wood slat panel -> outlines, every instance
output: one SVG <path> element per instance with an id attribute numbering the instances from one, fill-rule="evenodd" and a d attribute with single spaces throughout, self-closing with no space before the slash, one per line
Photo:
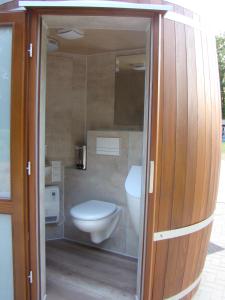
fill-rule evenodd
<path id="1" fill-rule="evenodd" d="M 195 29 L 195 43 L 196 63 L 196 67 L 198 71 L 197 74 L 197 97 L 195 101 L 198 117 L 198 121 L 196 131 L 197 129 L 197 154 L 196 171 L 195 190 L 192 217 L 191 223 L 195 223 L 199 218 L 199 212 L 200 212 L 204 195 L 203 190 L 203 184 L 205 169 L 205 158 L 206 144 L 205 146 L 206 140 L 206 130 L 205 126 L 206 122 L 205 96 L 204 75 L 203 61 L 202 52 L 202 44 L 201 33 L 199 29 Z"/>
<path id="2" fill-rule="evenodd" d="M 165 254 L 168 260 L 167 271 L 167 275 L 165 278 L 165 286 L 163 294 L 161 295 L 155 293 L 152 299 L 157 300 L 161 300 L 165 298 L 171 297 L 179 293 L 185 289 L 189 286 L 197 279 L 200 274 L 202 270 L 204 261 L 208 246 L 208 241 L 211 230 L 211 226 L 210 225 L 202 230 L 191 235 L 178 238 L 172 239 L 168 241 L 157 241 L 157 248 L 160 252 L 160 249 L 165 247 L 165 243 L 168 242 L 169 244 L 169 249 L 175 250 L 175 252 L 169 251 Z M 192 263 L 183 265 L 183 261 L 188 261 Z M 176 255 L 177 260 L 172 259 Z M 185 250 L 187 246 L 188 251 Z M 181 263 L 182 267 L 179 267 Z M 157 268 L 156 271 L 160 271 Z"/>
<path id="3" fill-rule="evenodd" d="M 195 198 L 194 199 L 195 191 L 196 174 L 197 154 L 197 146 L 198 134 L 197 130 L 193 130 L 193 128 L 197 128 L 198 124 L 198 116 L 197 77 L 196 59 L 195 52 L 195 36 L 194 29 L 193 29 L 185 25 L 186 43 L 188 46 L 186 50 L 187 52 L 187 81 L 188 103 L 188 121 L 187 144 L 187 166 L 186 175 L 185 192 L 183 209 L 182 216 L 182 222 L 183 226 L 187 226 L 192 223 L 192 214 Z"/>
<path id="4" fill-rule="evenodd" d="M 173 192 L 174 175 L 175 153 L 176 125 L 176 119 L 173 117 L 176 113 L 176 78 L 175 57 L 176 53 L 175 48 L 175 29 L 174 22 L 168 20 L 164 20 L 164 63 L 163 74 L 164 78 L 163 87 L 164 92 L 163 95 L 163 117 L 164 122 L 162 122 L 162 137 L 161 162 L 161 172 L 162 174 L 160 183 L 160 187 L 161 187 L 159 196 L 160 198 L 159 206 L 158 217 L 158 224 L 156 228 L 157 231 L 161 231 L 165 230 L 169 228 L 171 223 L 171 200 Z M 159 217 L 164 214 L 164 218 Z M 168 55 L 171 59 L 167 60 Z"/>
<path id="5" fill-rule="evenodd" d="M 163 75 L 164 81 L 161 102 L 163 109 L 160 119 L 161 136 L 162 141 L 158 156 L 161 160 L 161 179 L 156 191 L 158 202 L 156 206 L 156 231 L 169 230 L 186 226 L 200 222 L 212 214 L 215 206 L 218 184 L 220 153 L 220 100 L 218 82 L 218 69 L 216 60 L 215 41 L 211 35 L 203 30 L 164 19 Z M 193 283 L 202 270 L 206 255 L 211 229 L 211 224 L 198 232 L 180 238 L 155 242 L 155 263 L 152 296 L 153 300 L 160 300 L 177 294 Z M 199 17 L 178 7 L 173 10 L 198 21 Z M 183 298 L 190 300 L 196 289 Z M 162 1 L 161 4 L 169 2 Z"/>
<path id="6" fill-rule="evenodd" d="M 205 208 L 205 214 L 210 216 L 213 212 L 212 207 L 214 207 L 212 199 L 214 198 L 214 190 L 216 170 L 216 156 L 212 154 L 217 153 L 217 149 L 216 132 L 216 111 L 217 109 L 215 105 L 215 86 L 214 79 L 215 81 L 215 76 L 214 67 L 210 68 L 211 62 L 211 58 L 213 57 L 212 46 L 212 36 L 208 34 L 207 39 L 208 61 L 209 70 L 210 70 L 209 75 L 209 76 L 211 91 L 210 98 L 211 96 L 211 154 L 212 152 L 211 159 L 211 163 L 210 182 L 209 191 L 207 204 Z"/>
<path id="7" fill-rule="evenodd" d="M 205 104 L 206 120 L 205 125 L 206 133 L 205 156 L 205 168 L 203 186 L 203 196 L 202 200 L 200 213 L 199 217 L 200 219 L 204 219 L 206 215 L 206 210 L 208 199 L 210 184 L 211 161 L 212 150 L 211 129 L 212 124 L 211 117 L 211 97 L 210 92 L 211 94 L 209 67 L 208 63 L 209 56 L 208 58 L 207 39 L 205 33 L 202 33 L 201 38 L 202 36 L 202 55 L 204 64 L 203 65 L 204 71 L 205 93 Z"/>
<path id="8" fill-rule="evenodd" d="M 175 167 L 174 182 L 173 191 L 172 208 L 172 212 L 171 229 L 182 227 L 183 225 L 182 216 L 183 218 L 184 200 L 186 179 L 187 157 L 187 147 L 188 125 L 188 97 L 187 68 L 187 64 L 185 63 L 187 59 L 186 45 L 185 30 L 185 26 L 179 23 L 175 23 L 176 47 L 176 69 L 177 91 L 177 110 L 174 116 L 177 120 L 176 127 L 176 139 L 175 162 Z"/>
<path id="9" fill-rule="evenodd" d="M 180 291 L 182 290 L 183 280 L 183 276 L 186 265 L 187 255 L 188 250 L 189 246 L 189 236 L 185 236 L 184 238 L 179 238 L 173 239 L 169 241 L 169 246 L 167 258 L 167 267 L 165 279 L 164 294 L 165 295 L 173 295 L 175 291 L 179 290 Z M 171 270 L 173 270 L 173 274 L 171 277 Z"/>

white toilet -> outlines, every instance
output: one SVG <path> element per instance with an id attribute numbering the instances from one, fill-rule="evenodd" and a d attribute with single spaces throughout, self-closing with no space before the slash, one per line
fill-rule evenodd
<path id="1" fill-rule="evenodd" d="M 127 196 L 127 200 L 129 212 L 130 212 L 131 220 L 134 226 L 135 232 L 139 235 L 140 212 L 141 196 L 141 190 L 142 170 L 142 166 L 140 166 L 133 165 L 130 169 L 127 177 L 125 183 L 125 188 Z"/>
<path id="2" fill-rule="evenodd" d="M 118 224 L 121 212 L 121 208 L 116 205 L 112 203 L 96 200 L 90 200 L 77 205 L 71 208 L 70 213 L 72 217 L 74 225 L 80 230 L 85 232 L 90 233 L 91 241 L 97 244 L 102 242 L 110 237 L 113 232 Z"/>

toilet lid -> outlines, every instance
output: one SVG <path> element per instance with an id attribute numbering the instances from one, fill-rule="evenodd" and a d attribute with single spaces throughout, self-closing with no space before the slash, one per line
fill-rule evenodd
<path id="1" fill-rule="evenodd" d="M 72 208 L 71 208 L 70 212 L 73 217 L 82 220 L 90 220 L 88 221 L 97 220 L 106 217 L 113 213 L 116 209 L 116 205 L 115 204 L 97 200 L 90 200 L 83 203 L 77 205 Z"/>

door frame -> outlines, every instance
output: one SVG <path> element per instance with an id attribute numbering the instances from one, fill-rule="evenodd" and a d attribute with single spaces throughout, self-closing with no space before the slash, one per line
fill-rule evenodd
<path id="1" fill-rule="evenodd" d="M 28 156 L 31 163 L 32 169 L 28 184 L 29 209 L 30 245 L 30 266 L 33 273 L 33 283 L 31 286 L 31 300 L 45 300 L 40 298 L 40 268 L 39 219 L 38 210 L 39 202 L 39 109 L 40 83 L 39 79 L 40 71 L 40 52 L 41 16 L 46 15 L 56 15 L 111 16 L 144 17 L 151 19 L 152 53 L 151 57 L 152 61 L 150 81 L 149 85 L 151 89 L 148 116 L 148 135 L 146 161 L 146 203 L 144 233 L 142 260 L 142 274 L 141 278 L 142 288 L 142 294 L 141 299 L 148 300 L 152 299 L 151 291 L 152 291 L 155 245 L 153 241 L 155 217 L 157 177 L 158 155 L 159 124 L 160 110 L 160 87 L 161 65 L 161 30 L 162 16 L 167 11 L 154 11 L 114 8 L 64 8 L 60 7 L 45 8 L 40 7 L 36 8 L 28 8 L 27 12 L 28 16 L 28 38 L 27 45 L 32 44 L 32 56 L 29 60 L 28 64 L 27 85 L 28 111 Z M 151 192 L 149 190 L 149 182 L 154 178 Z M 154 168 L 151 168 L 150 162 L 154 162 Z M 152 173 L 151 179 L 150 172 Z"/>
<path id="2" fill-rule="evenodd" d="M 10 119 L 10 195 L 8 199 L 0 198 L 0 214 L 11 215 L 12 241 L 13 271 L 14 300 L 25 299 L 29 299 L 29 283 L 28 279 L 29 271 L 29 244 L 28 207 L 27 187 L 28 183 L 28 178 L 26 170 L 27 156 L 27 134 L 26 101 L 25 93 L 26 71 L 26 53 L 25 49 L 26 45 L 26 14 L 23 12 L 12 12 L 4 10 L 0 7 L 0 27 L 11 26 L 12 30 L 12 49 L 11 64 Z"/>

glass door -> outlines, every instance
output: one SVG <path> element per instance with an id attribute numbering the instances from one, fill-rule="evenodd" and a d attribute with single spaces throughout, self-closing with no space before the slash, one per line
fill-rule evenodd
<path id="1" fill-rule="evenodd" d="M 27 222 L 26 203 L 26 182 L 27 178 L 26 171 L 25 122 L 24 78 L 25 74 L 25 13 L 0 13 L 0 299 L 9 300 L 26 300 L 28 292 L 28 284 L 27 251 L 28 230 L 26 227 Z"/>

